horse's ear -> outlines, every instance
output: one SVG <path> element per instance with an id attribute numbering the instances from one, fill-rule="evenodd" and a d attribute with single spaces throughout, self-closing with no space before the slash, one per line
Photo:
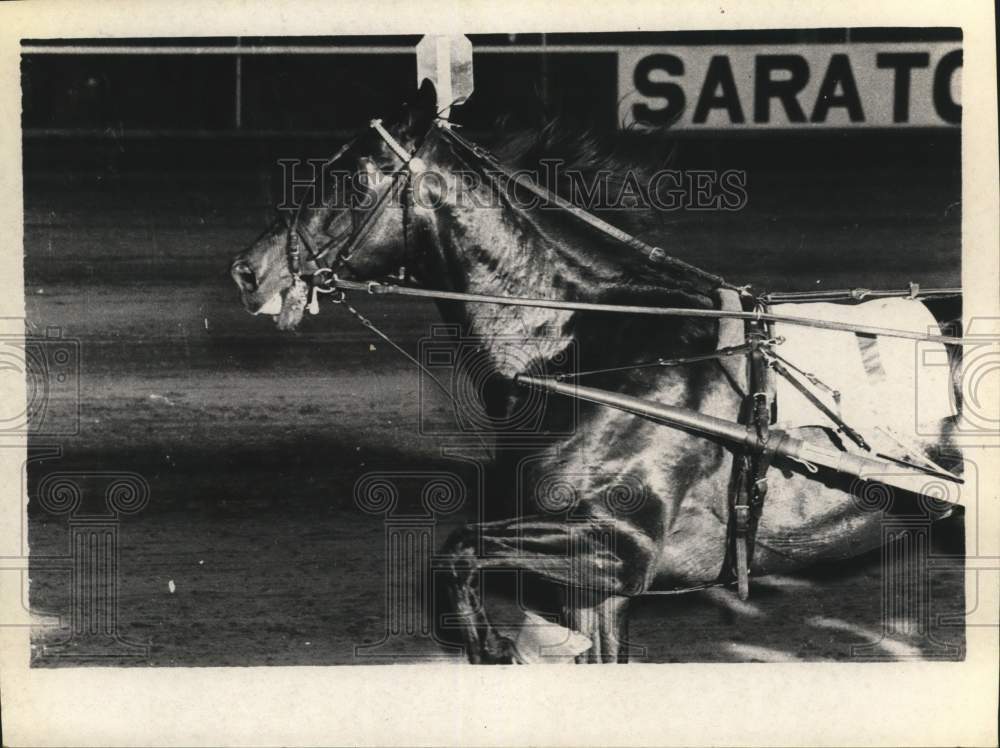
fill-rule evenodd
<path id="1" fill-rule="evenodd" d="M 415 98 L 406 108 L 407 118 L 407 127 L 411 133 L 417 136 L 423 135 L 430 126 L 437 114 L 437 94 L 435 86 L 429 79 L 425 78 L 418 89 Z"/>

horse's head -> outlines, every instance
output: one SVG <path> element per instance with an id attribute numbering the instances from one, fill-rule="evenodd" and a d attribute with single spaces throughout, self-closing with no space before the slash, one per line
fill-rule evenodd
<path id="1" fill-rule="evenodd" d="M 324 175 L 296 207 L 280 213 L 280 217 L 247 249 L 235 258 L 230 272 L 240 291 L 244 307 L 253 314 L 272 314 L 280 329 L 294 329 L 302 319 L 310 292 L 309 281 L 328 281 L 332 273 L 343 279 L 369 280 L 382 277 L 406 264 L 404 212 L 408 207 L 400 197 L 409 179 L 407 172 L 408 155 L 418 150 L 435 120 L 437 101 L 433 85 L 425 80 L 413 102 L 404 106 L 402 116 L 394 123 L 384 125 L 384 132 L 374 126 L 359 135 L 326 164 Z"/>

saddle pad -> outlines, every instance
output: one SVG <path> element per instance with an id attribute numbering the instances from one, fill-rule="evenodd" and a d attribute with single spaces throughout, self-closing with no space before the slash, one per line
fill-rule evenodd
<path id="1" fill-rule="evenodd" d="M 943 344 L 881 336 L 873 337 L 774 322 L 773 334 L 786 340 L 774 349 L 777 354 L 840 393 L 839 406 L 829 392 L 793 371 L 808 390 L 881 451 L 899 454 L 899 440 L 924 448 L 937 439 L 939 421 L 956 415 L 947 353 Z M 893 298 L 874 300 L 855 305 L 824 303 L 782 304 L 770 307 L 773 314 L 938 334 L 939 327 L 927 307 L 917 300 Z M 785 429 L 809 426 L 838 427 L 785 377 L 772 373 L 777 402 L 778 426 Z"/>

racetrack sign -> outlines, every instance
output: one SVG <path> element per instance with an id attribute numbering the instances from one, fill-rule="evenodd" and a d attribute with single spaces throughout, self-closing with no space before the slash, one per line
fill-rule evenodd
<path id="1" fill-rule="evenodd" d="M 623 47 L 619 55 L 619 121 L 624 126 L 666 126 L 689 130 L 801 128 L 953 127 L 961 124 L 960 92 L 962 57 L 961 42 L 731 45 L 724 47 L 691 46 Z"/>

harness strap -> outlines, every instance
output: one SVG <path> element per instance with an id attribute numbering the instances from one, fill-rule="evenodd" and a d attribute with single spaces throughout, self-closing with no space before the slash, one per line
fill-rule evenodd
<path id="1" fill-rule="evenodd" d="M 865 451 L 871 451 L 871 447 L 859 431 L 852 427 L 836 412 L 814 394 L 784 365 L 785 359 L 772 352 L 766 353 L 770 361 L 770 366 L 797 390 L 816 408 L 835 424 L 843 434 Z"/>
<path id="2" fill-rule="evenodd" d="M 629 305 L 571 301 L 540 298 L 448 291 L 402 286 L 391 283 L 365 282 L 338 279 L 334 285 L 342 290 L 366 291 L 372 294 L 386 294 L 431 299 L 566 310 L 591 311 L 610 314 L 615 313 L 712 319 L 731 319 L 755 320 L 860 334 L 941 343 L 945 345 L 981 345 L 983 341 L 976 339 L 836 322 L 780 314 L 700 308 Z"/>
<path id="3" fill-rule="evenodd" d="M 413 157 L 413 153 L 409 151 L 392 136 L 384 127 L 380 119 L 374 119 L 370 121 L 370 126 L 383 140 L 386 144 L 400 159 L 405 167 Z"/>
<path id="4" fill-rule="evenodd" d="M 770 425 L 775 416 L 774 407 L 774 394 L 770 379 L 770 372 L 765 353 L 768 349 L 767 342 L 771 334 L 770 326 L 765 322 L 751 323 L 755 340 L 749 357 L 750 363 L 750 379 L 753 390 L 753 422 L 761 448 L 753 458 L 753 482 L 750 495 L 751 509 L 750 526 L 747 538 L 747 558 L 748 566 L 746 574 L 749 575 L 749 566 L 752 562 L 757 530 L 768 488 L 766 477 L 774 454 L 770 441 Z M 759 308 L 764 309 L 763 303 L 758 302 Z M 749 588 L 747 583 L 746 595 L 749 595 Z"/>
<path id="5" fill-rule="evenodd" d="M 390 176 L 391 182 L 389 186 L 366 215 L 361 224 L 353 234 L 346 244 L 341 247 L 333 261 L 324 265 L 322 255 L 313 259 L 317 265 L 334 270 L 337 266 L 347 262 L 354 252 L 367 237 L 387 204 L 392 194 L 397 190 L 401 178 L 405 184 L 409 180 L 411 173 L 407 167 L 407 162 Z"/>
<path id="6" fill-rule="evenodd" d="M 735 581 L 741 599 L 749 597 L 749 577 L 757 529 L 767 491 L 766 475 L 774 453 L 770 430 L 774 415 L 774 399 L 766 355 L 772 346 L 780 344 L 782 339 L 772 339 L 765 307 L 758 297 L 726 289 L 716 290 L 720 312 L 743 312 L 745 302 L 749 300 L 754 304 L 748 320 L 719 319 L 717 350 L 731 350 L 737 342 L 743 343 L 739 347 L 745 355 L 741 360 L 720 359 L 720 363 L 735 389 L 743 398 L 738 420 L 745 425 L 746 435 L 735 452 L 729 502 L 730 509 L 725 558 L 719 578 Z"/>
<path id="7" fill-rule="evenodd" d="M 538 184 L 522 173 L 509 169 L 497 160 L 489 151 L 457 134 L 453 129 L 441 127 L 441 131 L 446 138 L 498 173 L 537 196 L 557 206 L 565 212 L 596 229 L 608 237 L 644 252 L 651 261 L 676 267 L 712 283 L 716 287 L 738 290 L 736 286 L 728 283 L 720 276 L 708 272 L 669 255 L 662 248 L 645 243 L 630 234 L 584 210 L 550 190 Z M 487 178 L 496 181 L 487 171 Z"/>
<path id="8" fill-rule="evenodd" d="M 720 360 L 749 352 L 750 347 L 748 343 L 720 348 L 711 353 L 684 357 L 678 357 L 670 359 L 660 358 L 652 361 L 607 368 L 562 373 L 554 375 L 555 379 L 561 381 L 599 374 L 609 373 L 659 367 L 670 367 L 690 364 L 713 360 Z"/>
<path id="9" fill-rule="evenodd" d="M 944 298 L 962 296 L 961 288 L 950 287 L 921 289 L 919 284 L 911 284 L 907 290 L 875 290 L 864 288 L 844 289 L 817 291 L 771 292 L 765 294 L 760 298 L 767 303 L 784 303 L 804 301 L 861 301 L 866 299 L 885 298 Z"/>

